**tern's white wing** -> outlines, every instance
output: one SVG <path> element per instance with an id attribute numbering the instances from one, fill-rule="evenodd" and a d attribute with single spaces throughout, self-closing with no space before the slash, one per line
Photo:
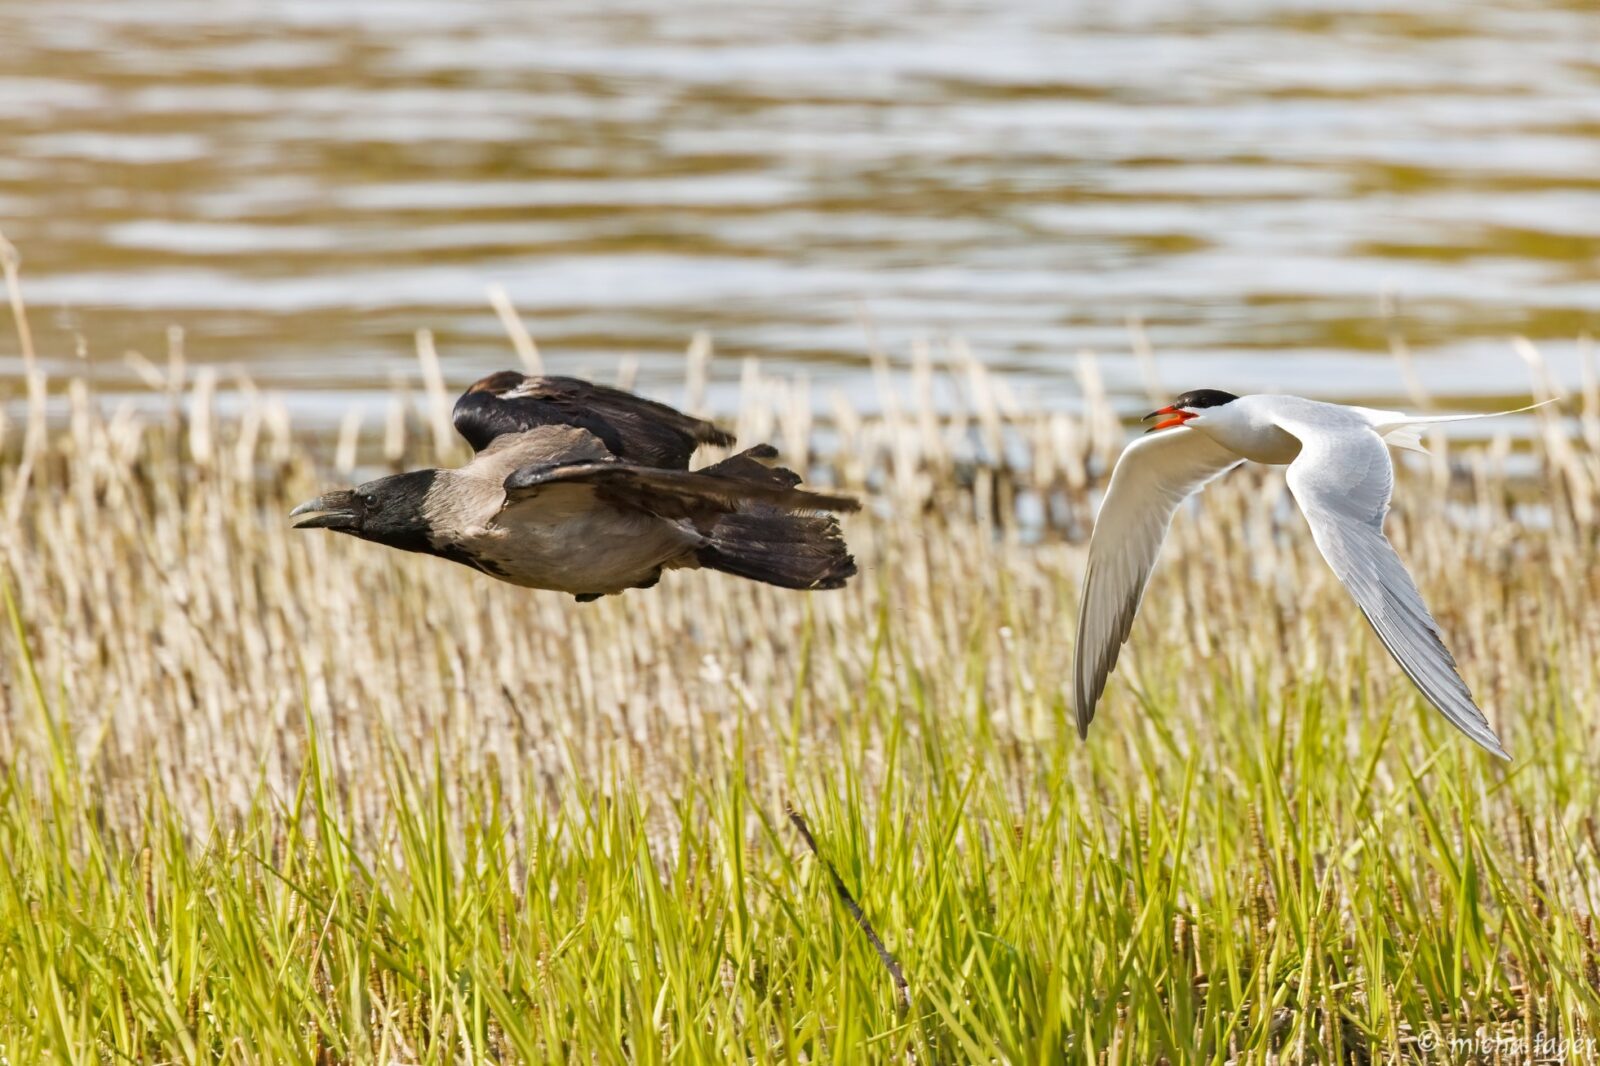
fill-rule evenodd
<path id="1" fill-rule="evenodd" d="M 1376 429 L 1344 418 L 1319 417 L 1319 412 L 1285 409 L 1272 420 L 1302 442 L 1302 450 L 1288 468 L 1286 482 L 1306 517 L 1319 550 L 1359 606 L 1388 650 L 1430 703 L 1480 746 L 1503 758 L 1509 758 L 1455 668 L 1454 661 L 1416 587 L 1382 529 L 1393 486 L 1393 469 L 1387 446 Z"/>
<path id="2" fill-rule="evenodd" d="M 1129 445 L 1118 459 L 1094 527 L 1081 597 L 1074 660 L 1075 711 L 1079 736 L 1086 736 L 1095 708 L 1132 625 L 1153 566 L 1179 504 L 1206 483 L 1242 461 L 1240 457 L 1200 432 L 1173 428 L 1142 436 Z"/>

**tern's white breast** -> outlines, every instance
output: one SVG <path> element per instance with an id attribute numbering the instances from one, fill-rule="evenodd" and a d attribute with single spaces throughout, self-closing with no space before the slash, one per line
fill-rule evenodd
<path id="1" fill-rule="evenodd" d="M 1299 455 L 1302 441 L 1278 426 L 1273 415 L 1283 405 L 1313 405 L 1317 407 L 1332 407 L 1295 397 L 1263 395 L 1244 396 L 1208 412 L 1189 423 L 1189 429 L 1207 434 L 1218 443 L 1253 462 L 1276 465 L 1289 464 Z"/>

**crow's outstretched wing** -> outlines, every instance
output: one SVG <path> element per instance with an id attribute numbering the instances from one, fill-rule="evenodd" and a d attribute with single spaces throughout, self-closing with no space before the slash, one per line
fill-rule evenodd
<path id="1" fill-rule="evenodd" d="M 550 376 L 530 377 L 514 371 L 502 371 L 477 381 L 458 400 L 452 413 L 455 427 L 477 453 L 486 449 L 498 437 L 553 425 L 573 426 L 594 434 L 610 452 L 623 461 L 645 467 L 686 470 L 692 454 L 700 444 L 731 445 L 733 437 L 707 421 L 688 416 L 664 404 L 648 400 L 622 390 L 569 377 Z"/>
<path id="2" fill-rule="evenodd" d="M 797 488 L 798 478 L 787 470 L 769 468 L 756 460 L 771 457 L 770 448 L 756 448 L 699 471 L 671 470 L 612 460 L 535 463 L 522 466 L 505 478 L 504 485 L 508 507 L 535 496 L 546 487 L 579 483 L 593 486 L 595 491 L 614 504 L 671 518 L 703 519 L 756 507 L 789 511 L 854 511 L 860 506 L 854 498 Z"/>

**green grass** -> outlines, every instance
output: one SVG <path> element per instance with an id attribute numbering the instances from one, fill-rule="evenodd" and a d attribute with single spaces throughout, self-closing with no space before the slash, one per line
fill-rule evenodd
<path id="1" fill-rule="evenodd" d="M 1391 529 L 1517 761 L 1490 760 L 1425 708 L 1326 572 L 1272 474 L 1237 474 L 1206 494 L 1203 523 L 1183 516 L 1088 743 L 1077 740 L 1063 699 L 1083 545 L 1053 526 L 1023 532 L 992 499 L 1037 492 L 1081 519 L 1093 506 L 1067 455 L 998 472 L 964 465 L 943 438 L 866 419 L 841 446 L 838 480 L 888 471 L 878 510 L 849 524 L 864 575 L 845 592 L 797 595 L 694 572 L 593 606 L 498 585 L 457 566 L 284 527 L 288 505 L 331 480 L 299 448 L 230 424 L 197 441 L 190 422 L 124 426 L 81 401 L 76 422 L 47 434 L 0 568 L 7 609 L 0 737 L 0 1051 L 7 1063 L 70 1062 L 1176 1062 L 1458 1060 L 1449 1039 L 1587 1037 L 1600 1014 L 1593 894 L 1599 889 L 1596 544 L 1576 501 L 1594 456 L 1545 457 L 1531 511 L 1483 452 L 1457 453 L 1459 477 L 1406 476 Z M 906 975 L 904 994 L 837 890 L 834 876 Z M 1052 440 L 1051 422 L 1001 419 L 1022 442 Z M 1449 499 L 1460 522 L 1435 521 Z"/>
<path id="2" fill-rule="evenodd" d="M 513 833 L 498 768 L 467 775 L 388 762 L 388 816 L 365 849 L 351 842 L 352 817 L 314 743 L 292 797 L 282 804 L 259 792 L 248 809 L 194 833 L 156 789 L 131 833 L 107 833 L 108 814 L 92 795 L 72 792 L 39 795 L 12 773 L 0 807 L 0 1009 L 8 1058 L 285 1061 L 768 1061 L 884 1059 L 1043 1062 L 1108 1053 L 1112 1061 L 1222 1061 L 1239 1049 L 1402 1050 L 1417 1032 L 1516 1028 L 1585 1033 L 1597 1006 L 1589 902 L 1541 881 L 1592 864 L 1594 841 L 1507 838 L 1504 809 L 1545 807 L 1559 776 L 1533 766 L 1497 786 L 1482 773 L 1480 757 L 1453 741 L 1394 789 L 1375 789 L 1373 760 L 1353 764 L 1324 731 L 1226 744 L 1235 761 L 1225 778 L 1201 771 L 1201 758 L 1154 737 L 1126 762 L 1093 768 L 1087 797 L 1074 782 L 1075 742 L 1027 750 L 941 721 L 938 709 L 905 694 L 838 709 L 852 723 L 834 759 L 757 788 L 739 771 L 740 750 L 717 752 L 701 783 L 658 796 L 613 773 L 562 783 L 558 802 L 531 804 Z M 910 1007 L 782 813 L 785 799 L 806 814 L 823 854 L 906 969 Z M 1280 710 L 1309 720 L 1350 712 L 1308 697 Z M 1235 703 L 1226 723 L 1244 730 L 1257 709 Z"/>

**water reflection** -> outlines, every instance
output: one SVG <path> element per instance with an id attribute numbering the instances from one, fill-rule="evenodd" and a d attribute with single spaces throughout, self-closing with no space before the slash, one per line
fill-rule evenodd
<path id="1" fill-rule="evenodd" d="M 1525 379 L 1503 340 L 1514 332 L 1537 338 L 1562 378 L 1577 378 L 1576 336 L 1600 320 L 1600 17 L 1591 4 L 1281 3 L 1276 0 L 842 4 L 624 3 L 310 0 L 288 3 L 0 1 L 0 228 L 22 249 L 42 347 L 68 361 L 81 331 L 104 382 L 124 379 L 123 349 L 161 350 L 169 323 L 185 325 L 193 358 L 242 366 L 271 387 L 356 391 L 410 367 L 412 330 L 432 327 L 455 381 L 510 360 L 483 291 L 503 283 L 560 366 L 608 366 L 620 352 L 640 355 L 643 377 L 677 378 L 685 338 L 707 328 L 725 353 L 761 355 L 845 388 L 867 382 L 864 316 L 891 352 L 919 334 L 959 334 L 986 361 L 1038 379 L 1044 399 L 1071 402 L 1070 356 L 1083 347 L 1125 353 L 1127 317 L 1142 317 L 1173 381 L 1372 397 L 1400 391 L 1377 301 L 1391 293 L 1425 379 L 1443 393 L 1517 392 Z M 1138 370 L 1121 356 L 1106 369 L 1113 389 L 1137 390 Z M 0 339 L 0 372 L 15 369 L 14 341 Z"/>

